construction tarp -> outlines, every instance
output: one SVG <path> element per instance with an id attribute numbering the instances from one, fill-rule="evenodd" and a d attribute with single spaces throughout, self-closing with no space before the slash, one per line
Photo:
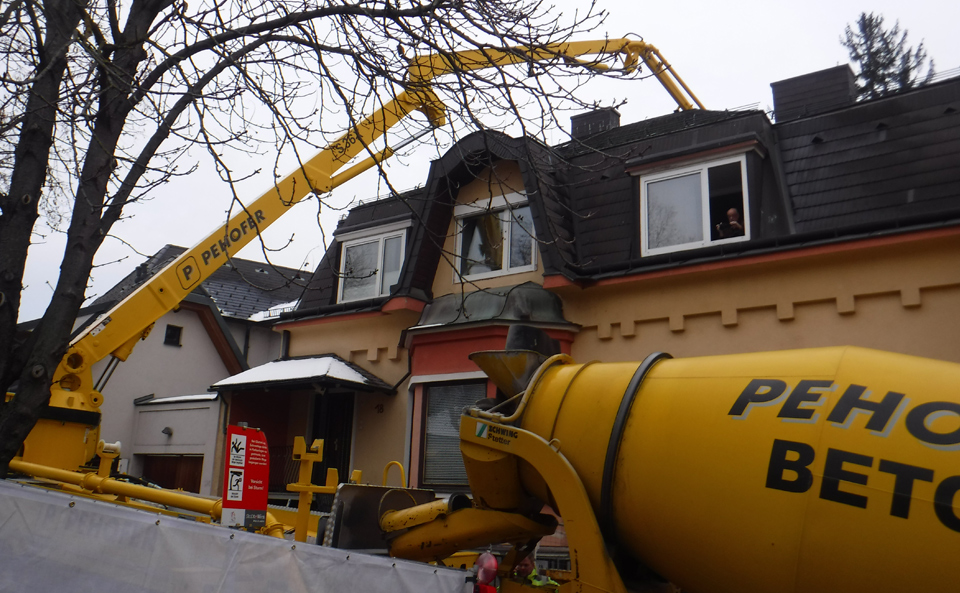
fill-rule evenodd
<path id="1" fill-rule="evenodd" d="M 0 479 L 0 592 L 57 591 L 74 593 L 133 592 L 182 593 L 340 593 L 348 591 L 368 593 L 462 593 L 465 589 L 465 571 L 289 541 L 124 507 Z"/>

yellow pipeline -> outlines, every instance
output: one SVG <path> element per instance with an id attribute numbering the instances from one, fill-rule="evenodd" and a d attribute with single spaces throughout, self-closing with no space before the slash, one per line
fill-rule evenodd
<path id="1" fill-rule="evenodd" d="M 638 367 L 638 363 L 552 365 L 532 388 L 521 426 L 554 443 L 578 473 L 599 519 L 632 555 L 685 590 L 719 593 L 781 591 L 797 593 L 902 591 L 953 592 L 960 580 L 960 414 L 960 365 L 856 348 L 831 348 L 660 361 L 652 365 L 624 416 L 622 436 L 615 438 L 608 491 L 604 492 L 604 464 L 622 398 Z M 527 490 L 550 500 L 542 480 L 521 463 L 521 477 Z"/>
<path id="2" fill-rule="evenodd" d="M 222 512 L 221 500 L 210 500 L 180 492 L 154 488 L 133 484 L 106 477 L 100 476 L 96 473 L 80 473 L 36 464 L 14 459 L 8 464 L 11 471 L 77 486 L 94 494 L 107 494 L 144 500 L 207 515 L 219 521 Z M 266 526 L 261 531 L 273 537 L 283 538 L 283 525 L 267 512 Z"/>
<path id="3" fill-rule="evenodd" d="M 448 514 L 438 515 L 438 520 L 415 527 L 391 540 L 390 556 L 424 561 L 445 558 L 456 552 L 488 544 L 492 541 L 499 542 L 542 537 L 554 533 L 557 523 L 539 523 L 518 514 L 474 508 L 464 508 Z"/>
<path id="4" fill-rule="evenodd" d="M 426 523 L 449 511 L 449 506 L 447 500 L 437 500 L 430 503 L 417 505 L 407 509 L 385 511 L 381 517 L 379 523 L 381 530 L 387 533 Z"/>

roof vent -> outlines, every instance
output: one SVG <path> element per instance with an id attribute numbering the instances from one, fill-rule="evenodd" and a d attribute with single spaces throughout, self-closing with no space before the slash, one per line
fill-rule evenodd
<path id="1" fill-rule="evenodd" d="M 614 107 L 607 107 L 605 108 L 599 108 L 587 113 L 581 114 L 571 117 L 571 137 L 574 139 L 582 139 L 620 126 L 620 114 Z"/>
<path id="2" fill-rule="evenodd" d="M 773 94 L 775 119 L 779 123 L 822 113 L 853 104 L 856 96 L 855 75 L 847 64 L 777 82 L 771 84 Z"/>

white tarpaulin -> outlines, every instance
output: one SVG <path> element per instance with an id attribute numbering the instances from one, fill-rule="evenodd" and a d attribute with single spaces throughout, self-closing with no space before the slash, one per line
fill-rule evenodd
<path id="1" fill-rule="evenodd" d="M 466 572 L 451 569 L 278 539 L 112 505 L 0 480 L 0 592 L 32 592 L 43 591 L 81 593 L 161 592 L 166 593 L 342 593 L 463 593 Z"/>

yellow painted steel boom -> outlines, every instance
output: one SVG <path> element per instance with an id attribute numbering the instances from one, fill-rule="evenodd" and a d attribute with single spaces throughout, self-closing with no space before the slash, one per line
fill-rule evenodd
<path id="1" fill-rule="evenodd" d="M 137 342 L 146 337 L 155 321 L 175 307 L 217 269 L 297 203 L 310 194 L 326 193 L 393 155 L 390 146 L 374 154 L 370 148 L 376 140 L 414 111 L 422 111 L 434 127 L 445 124 L 445 108 L 431 88 L 431 81 L 442 76 L 502 66 L 560 61 L 597 71 L 609 70 L 611 60 L 624 72 L 635 71 L 641 59 L 683 110 L 702 106 L 652 45 L 632 39 L 572 42 L 533 47 L 500 48 L 435 54 L 412 59 L 407 71 L 407 90 L 377 111 L 349 129 L 341 137 L 285 177 L 161 271 L 75 337 L 55 373 L 51 393 L 50 406 L 74 412 L 54 420 L 40 420 L 26 441 L 22 459 L 72 470 L 93 457 L 99 437 L 99 410 L 102 385 L 94 385 L 90 367 L 110 355 L 125 361 Z M 353 159 L 365 153 L 370 156 L 347 168 Z"/>

